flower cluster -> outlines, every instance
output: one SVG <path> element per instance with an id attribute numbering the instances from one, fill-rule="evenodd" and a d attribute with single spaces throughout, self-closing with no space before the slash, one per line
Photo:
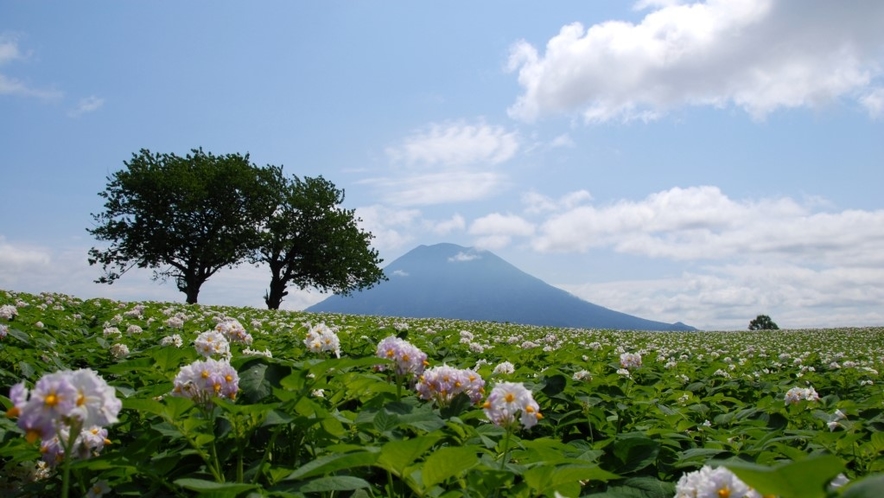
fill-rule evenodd
<path id="1" fill-rule="evenodd" d="M 24 430 L 28 443 L 41 439 L 41 450 L 47 463 L 54 465 L 63 460 L 66 446 L 70 443 L 71 436 L 76 439 L 70 449 L 72 453 L 80 458 L 87 458 L 98 452 L 108 443 L 106 426 L 117 422 L 122 403 L 116 396 L 115 390 L 92 369 L 81 369 L 75 371 L 65 370 L 44 375 L 29 392 L 22 382 L 11 387 L 9 397 L 13 405 L 7 412 L 8 417 L 17 417 L 17 426 Z"/>
<path id="2" fill-rule="evenodd" d="M 813 387 L 802 388 L 798 387 L 793 387 L 785 394 L 785 404 L 798 404 L 801 400 L 814 401 L 818 401 L 820 398 L 818 394 Z"/>
<path id="3" fill-rule="evenodd" d="M 251 345 L 253 341 L 253 338 L 237 320 L 229 318 L 218 323 L 215 328 L 215 331 L 221 333 L 230 343 L 241 343 L 247 345 Z"/>
<path id="4" fill-rule="evenodd" d="M 174 334 L 174 335 L 163 337 L 160 342 L 160 346 L 174 346 L 180 348 L 183 344 L 183 340 L 179 334 Z"/>
<path id="5" fill-rule="evenodd" d="M 479 403 L 484 395 L 485 382 L 475 371 L 467 369 L 459 369 L 443 365 L 428 369 L 423 372 L 415 388 L 422 399 L 434 401 L 441 406 L 447 405 L 459 394 L 464 393 L 468 395 L 473 404 Z"/>
<path id="6" fill-rule="evenodd" d="M 182 367 L 174 380 L 173 396 L 189 398 L 200 404 L 208 406 L 214 397 L 224 397 L 234 400 L 238 390 L 239 377 L 237 372 L 228 362 L 207 358 Z"/>
<path id="7" fill-rule="evenodd" d="M 396 373 L 399 375 L 420 375 L 424 370 L 427 364 L 427 355 L 409 342 L 394 336 L 388 336 L 378 344 L 376 354 L 378 357 L 393 360 L 396 364 Z M 383 365 L 378 368 L 383 371 Z"/>
<path id="8" fill-rule="evenodd" d="M 217 331 L 206 331 L 201 333 L 194 342 L 194 345 L 200 355 L 208 358 L 214 355 L 219 355 L 223 357 L 229 357 L 230 353 L 229 342 L 223 334 Z"/>
<path id="9" fill-rule="evenodd" d="M 7 305 L 0 306 L 0 318 L 7 320 L 13 320 L 18 313 L 16 307 L 12 305 Z"/>
<path id="10" fill-rule="evenodd" d="M 509 375 L 514 373 L 515 369 L 514 365 L 510 361 L 505 361 L 497 365 L 496 365 L 491 374 L 498 375 Z"/>
<path id="11" fill-rule="evenodd" d="M 340 358 L 340 342 L 336 333 L 322 322 L 310 328 L 304 341 L 305 346 L 312 352 L 317 353 L 328 351 L 333 352 L 337 358 Z"/>
<path id="12" fill-rule="evenodd" d="M 521 383 L 499 382 L 492 390 L 483 406 L 486 416 L 496 425 L 507 428 L 512 427 L 516 422 L 516 415 L 520 416 L 519 420 L 524 427 L 530 429 L 542 418 L 538 405 L 533 398 L 532 393 Z"/>
<path id="13" fill-rule="evenodd" d="M 680 478 L 676 486 L 676 498 L 718 498 L 722 497 L 735 498 L 761 498 L 760 494 L 753 490 L 728 469 L 724 467 L 713 468 L 705 465 L 699 470 L 685 474 Z"/>
<path id="14" fill-rule="evenodd" d="M 636 353 L 622 353 L 620 356 L 620 364 L 622 368 L 630 370 L 640 367 L 642 364 L 642 358 L 640 354 Z"/>

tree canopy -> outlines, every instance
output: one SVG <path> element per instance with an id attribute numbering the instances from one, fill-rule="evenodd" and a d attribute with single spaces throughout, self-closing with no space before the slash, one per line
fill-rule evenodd
<path id="1" fill-rule="evenodd" d="M 290 284 L 302 289 L 310 287 L 342 294 L 369 287 L 386 278 L 378 266 L 382 261 L 370 246 L 372 234 L 360 229 L 354 211 L 341 208 L 345 193 L 323 177 L 312 178 L 284 177 L 281 166 L 258 167 L 251 164 L 248 155 L 231 154 L 218 157 L 196 148 L 183 158 L 173 154 L 155 154 L 143 149 L 124 164 L 126 168 L 108 176 L 106 190 L 98 194 L 105 199 L 104 212 L 92 214 L 97 226 L 86 230 L 98 240 L 109 242 L 109 247 L 102 249 L 94 247 L 89 250 L 89 264 L 102 266 L 103 274 L 96 282 L 111 284 L 133 267 L 153 269 L 153 279 L 174 278 L 187 303 L 196 303 L 201 286 L 221 268 L 236 266 L 245 261 L 267 264 L 271 271 L 270 287 L 264 297 L 268 308 L 278 309 Z"/>
<path id="2" fill-rule="evenodd" d="M 154 269 L 154 279 L 174 278 L 179 290 L 186 294 L 186 303 L 196 303 L 201 285 L 221 268 L 235 266 L 255 250 L 259 241 L 259 224 L 273 210 L 275 198 L 269 186 L 277 168 L 257 168 L 250 164 L 248 155 L 230 154 L 217 157 L 196 148 L 183 158 L 173 154 L 155 154 L 144 148 L 125 163 L 126 168 L 109 176 L 106 190 L 98 194 L 106 200 L 103 212 L 92 215 L 97 226 L 86 230 L 98 240 L 111 242 L 107 249 L 92 248 L 89 252 L 89 265 L 101 264 L 104 274 L 95 282 L 111 284 L 133 267 Z"/>
<path id="3" fill-rule="evenodd" d="M 777 324 L 767 315 L 758 315 L 755 319 L 751 320 L 749 326 L 749 330 L 778 330 L 779 328 Z"/>
<path id="4" fill-rule="evenodd" d="M 386 278 L 378 265 L 382 262 L 377 251 L 370 247 L 372 234 L 360 229 L 354 211 L 341 208 L 345 191 L 336 188 L 334 184 L 320 176 L 315 178 L 285 178 L 278 176 L 276 181 L 280 187 L 277 207 L 267 221 L 261 245 L 254 260 L 268 264 L 271 271 L 270 287 L 264 298 L 269 309 L 278 309 L 290 284 L 302 289 L 310 287 L 345 295 L 357 290 L 370 287 Z"/>

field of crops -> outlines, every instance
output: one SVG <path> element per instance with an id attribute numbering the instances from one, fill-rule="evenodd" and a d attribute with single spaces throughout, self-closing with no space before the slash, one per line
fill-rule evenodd
<path id="1" fill-rule="evenodd" d="M 0 401 L 7 416 L 0 418 L 0 496 L 294 496 L 357 497 L 456 496 L 737 497 L 741 496 L 884 497 L 884 398 L 878 373 L 884 366 L 884 328 L 739 332 L 657 333 L 553 328 L 446 320 L 363 317 L 151 302 L 135 303 L 0 291 Z"/>

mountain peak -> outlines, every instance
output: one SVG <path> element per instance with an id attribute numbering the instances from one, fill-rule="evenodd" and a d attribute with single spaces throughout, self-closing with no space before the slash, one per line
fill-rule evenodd
<path id="1" fill-rule="evenodd" d="M 425 318 L 446 318 L 505 322 L 562 327 L 646 330 L 694 330 L 680 323 L 672 324 L 652 321 L 618 312 L 584 301 L 561 289 L 552 286 L 526 273 L 489 251 L 447 243 L 420 245 L 389 264 L 384 270 L 390 280 L 349 296 L 332 296 L 310 308 L 306 311 Z"/>

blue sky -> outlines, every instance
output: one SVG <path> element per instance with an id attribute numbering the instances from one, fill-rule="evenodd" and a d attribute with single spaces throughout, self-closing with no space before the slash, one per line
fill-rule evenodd
<path id="1" fill-rule="evenodd" d="M 884 325 L 884 31 L 884 3 L 874 0 L 849 2 L 750 0 L 688 2 L 647 0 L 639 2 L 238 2 L 70 2 L 12 1 L 0 3 L 0 201 L 0 289 L 143 300 L 184 301 L 172 283 L 151 282 L 149 272 L 132 272 L 112 286 L 94 284 L 100 270 L 86 263 L 93 213 L 100 212 L 106 179 L 140 148 L 183 155 L 197 146 L 216 154 L 249 153 L 254 163 L 279 165 L 299 176 L 324 176 L 346 191 L 345 208 L 355 208 L 387 263 L 418 245 L 448 242 L 488 249 L 531 274 L 597 304 L 646 318 L 720 330 L 743 329 L 760 313 L 789 328 Z M 266 269 L 245 266 L 214 275 L 202 288 L 201 303 L 260 306 L 270 277 Z M 292 292 L 283 306 L 298 310 L 323 298 L 318 292 Z"/>

